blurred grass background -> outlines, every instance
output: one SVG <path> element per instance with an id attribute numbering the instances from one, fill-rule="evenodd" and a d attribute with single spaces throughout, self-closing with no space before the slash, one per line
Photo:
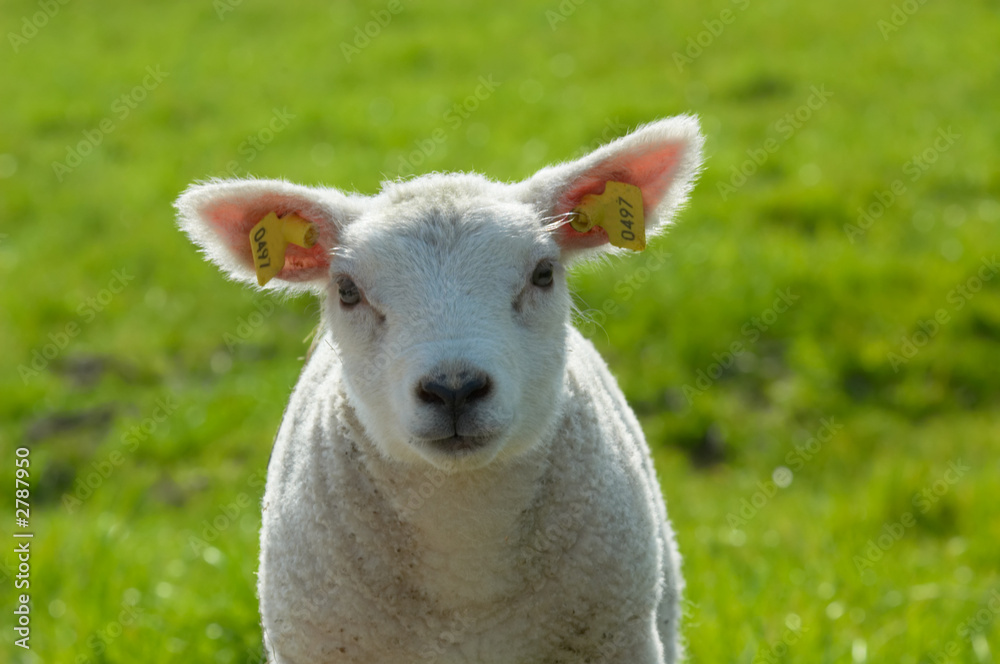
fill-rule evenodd
<path id="1" fill-rule="evenodd" d="M 1000 272 L 1000 171 L 997 160 L 1000 3 L 990 0 L 953 3 L 757 0 L 690 3 L 507 2 L 499 11 L 455 1 L 327 3 L 219 0 L 213 3 L 3 2 L 0 131 L 0 438 L 6 481 L 0 659 L 21 662 L 260 662 L 255 579 L 259 499 L 273 433 L 298 372 L 317 309 L 310 299 L 277 302 L 225 281 L 175 228 L 171 202 L 193 179 L 249 174 L 374 193 L 383 179 L 433 170 L 475 170 L 514 181 L 656 118 L 683 112 L 699 113 L 707 138 L 707 167 L 679 224 L 644 255 L 579 272 L 572 281 L 589 318 L 579 321 L 611 365 L 647 429 L 685 561 L 688 638 L 692 662 L 992 662 L 1000 658 L 997 480 L 1000 472 Z M 31 449 L 32 650 L 13 646 L 13 450 Z"/>

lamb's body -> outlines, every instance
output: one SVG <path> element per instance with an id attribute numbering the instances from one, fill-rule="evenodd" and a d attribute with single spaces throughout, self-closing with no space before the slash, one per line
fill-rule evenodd
<path id="1" fill-rule="evenodd" d="M 679 557 L 642 431 L 602 359 L 569 323 L 572 301 L 564 267 L 581 256 L 607 250 L 611 241 L 642 249 L 642 230 L 654 234 L 685 199 L 700 160 L 701 136 L 694 118 L 680 117 L 653 123 L 575 162 L 547 168 L 519 184 L 502 184 L 474 174 L 435 174 L 388 185 L 373 198 L 275 181 L 227 181 L 195 186 L 178 201 L 183 227 L 211 258 L 237 279 L 255 281 L 254 258 L 277 271 L 268 287 L 311 291 L 324 298 L 323 335 L 301 375 L 276 440 L 265 492 L 259 584 L 263 627 L 273 664 L 363 664 L 429 661 L 459 664 L 674 663 L 678 656 Z M 280 253 L 288 222 L 302 243 Z"/>
<path id="2" fill-rule="evenodd" d="M 455 475 L 393 463 L 374 451 L 343 392 L 340 363 L 328 335 L 319 342 L 292 396 L 271 458 L 264 504 L 259 589 L 265 636 L 283 664 L 331 662 L 371 663 L 428 661 L 469 664 L 506 664 L 572 662 L 674 662 L 680 586 L 679 559 L 641 429 L 605 364 L 588 341 L 567 325 L 569 344 L 562 402 L 551 404 L 560 414 L 556 435 L 520 458 Z"/>

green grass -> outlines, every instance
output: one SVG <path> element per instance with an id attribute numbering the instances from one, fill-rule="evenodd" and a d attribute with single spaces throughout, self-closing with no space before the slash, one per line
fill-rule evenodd
<path id="1" fill-rule="evenodd" d="M 15 447 L 31 448 L 32 651 L 14 647 L 11 581 L 3 582 L 0 659 L 21 662 L 255 662 L 261 641 L 254 592 L 261 474 L 317 312 L 308 298 L 283 302 L 258 321 L 265 298 L 225 281 L 175 229 L 171 202 L 193 180 L 237 172 L 372 192 L 440 128 L 444 137 L 415 170 L 476 170 L 513 181 L 646 121 L 680 112 L 699 113 L 707 136 L 707 167 L 677 228 L 655 244 L 668 258 L 654 270 L 648 254 L 581 271 L 572 280 L 585 309 L 618 308 L 583 325 L 608 360 L 648 431 L 685 561 L 688 638 L 692 662 L 941 662 L 991 662 L 1000 659 L 997 479 L 1000 468 L 1000 277 L 971 283 L 984 261 L 1000 253 L 1000 177 L 996 157 L 1000 25 L 997 2 L 927 3 L 883 38 L 893 5 L 867 2 L 583 3 L 550 28 L 560 4 L 509 2 L 495 15 L 468 2 L 404 2 L 401 10 L 348 64 L 340 46 L 388 3 L 241 2 L 220 18 L 211 3 L 67 3 L 15 51 L 11 39 L 40 5 L 3 1 L 0 135 L 0 435 L 10 533 Z M 475 92 L 482 76 L 499 83 L 455 129 L 443 114 Z M 101 140 L 70 173 L 52 167 L 96 130 Z M 270 123 L 276 109 L 294 115 L 260 150 L 242 144 Z M 897 182 L 898 195 L 863 233 L 849 228 Z M 130 108 L 115 101 L 143 83 L 149 68 L 163 72 Z M 674 61 L 691 38 L 708 45 L 680 69 Z M 767 155 L 743 181 L 734 171 L 762 149 Z M 947 319 L 928 340 L 919 334 L 940 309 Z M 783 465 L 793 472 L 785 489 L 768 484 Z M 6 533 L 0 561 L 14 566 L 13 541 Z M 770 311 L 779 290 L 795 300 L 782 312 Z M 914 357 L 902 358 L 904 338 L 923 342 Z M 934 146 L 942 130 L 959 136 Z"/>

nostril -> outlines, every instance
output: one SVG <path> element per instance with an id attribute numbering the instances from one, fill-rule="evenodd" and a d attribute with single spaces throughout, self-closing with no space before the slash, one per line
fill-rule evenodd
<path id="1" fill-rule="evenodd" d="M 442 406 L 456 411 L 467 404 L 486 398 L 492 392 L 492 382 L 486 374 L 477 373 L 473 374 L 463 372 L 449 379 L 441 376 L 429 377 L 419 382 L 416 389 L 416 395 L 419 400 L 432 406 Z"/>
<path id="2" fill-rule="evenodd" d="M 455 403 L 457 394 L 455 390 L 453 390 L 441 383 L 431 380 L 426 380 L 419 383 L 417 390 L 417 395 L 420 400 L 431 405 L 441 405 L 450 406 Z"/>
<path id="3" fill-rule="evenodd" d="M 487 397 L 490 393 L 492 388 L 492 384 L 489 378 L 484 375 L 476 376 L 469 380 L 459 388 L 458 395 L 459 403 L 475 401 Z"/>

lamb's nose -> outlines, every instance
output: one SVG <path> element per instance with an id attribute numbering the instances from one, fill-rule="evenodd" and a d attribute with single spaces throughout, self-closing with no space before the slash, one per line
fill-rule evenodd
<path id="1" fill-rule="evenodd" d="M 453 413 L 458 414 L 466 405 L 484 398 L 489 395 L 492 386 L 489 378 L 486 374 L 464 372 L 453 377 L 444 375 L 428 376 L 421 380 L 417 388 L 417 395 L 420 400 L 431 405 L 443 406 Z"/>

